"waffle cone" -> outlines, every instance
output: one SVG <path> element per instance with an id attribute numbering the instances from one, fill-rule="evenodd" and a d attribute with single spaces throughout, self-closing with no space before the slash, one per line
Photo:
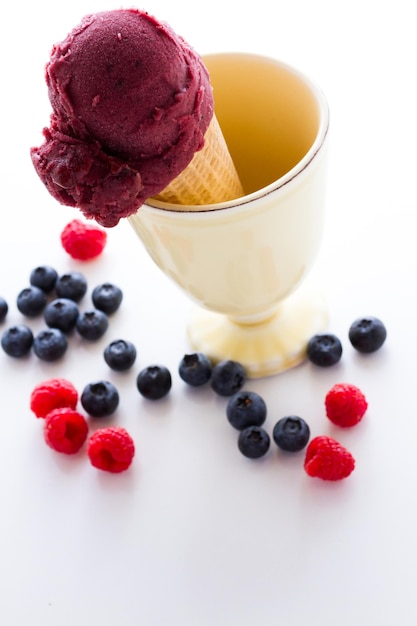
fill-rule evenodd
<path id="1" fill-rule="evenodd" d="M 244 195 L 243 189 L 229 152 L 222 132 L 215 115 L 212 120 L 205 136 L 205 142 L 203 148 L 195 154 L 192 160 L 182 173 L 173 180 L 156 198 L 164 202 L 177 205 L 187 205 L 187 210 L 190 210 L 190 206 L 195 206 L 197 211 L 201 205 L 207 205 L 231 200 Z"/>

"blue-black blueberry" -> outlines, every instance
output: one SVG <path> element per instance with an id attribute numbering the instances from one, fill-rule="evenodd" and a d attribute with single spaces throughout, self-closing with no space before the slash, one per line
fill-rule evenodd
<path id="1" fill-rule="evenodd" d="M 156 400 L 160 399 L 167 395 L 171 388 L 172 384 L 172 378 L 169 369 L 163 365 L 150 365 L 141 370 L 138 375 L 136 380 L 137 388 L 141 395 L 147 399 Z"/>
<path id="2" fill-rule="evenodd" d="M 108 315 L 112 314 L 119 308 L 123 298 L 123 293 L 120 287 L 109 282 L 105 282 L 95 287 L 92 293 L 92 300 L 95 307 Z"/>
<path id="3" fill-rule="evenodd" d="M 359 318 L 350 325 L 348 336 L 353 347 L 358 351 L 362 353 L 371 353 L 376 351 L 381 348 L 385 341 L 387 336 L 387 331 L 383 322 L 379 318 L 372 316 Z"/>
<path id="4" fill-rule="evenodd" d="M 1 345 L 5 353 L 12 357 L 19 358 L 28 354 L 32 347 L 34 339 L 32 330 L 27 325 L 16 325 L 6 329 L 3 333 L 1 339 Z"/>
<path id="5" fill-rule="evenodd" d="M 203 353 L 195 352 L 197 353 L 185 354 L 179 363 L 178 372 L 180 377 L 183 381 L 192 386 L 197 387 L 204 385 L 210 380 L 212 371 L 212 364 L 209 358 Z"/>
<path id="6" fill-rule="evenodd" d="M 43 266 L 38 266 L 33 269 L 30 274 L 30 284 L 37 287 L 41 289 L 46 293 L 52 292 L 55 286 L 58 276 L 57 271 L 52 267 L 48 265 L 41 265 Z"/>
<path id="7" fill-rule="evenodd" d="M 88 383 L 84 388 L 80 397 L 80 401 L 85 411 L 94 418 L 106 417 L 113 414 L 116 410 L 119 404 L 119 393 L 116 387 L 110 381 L 104 380 L 99 380 L 99 381 Z"/>
<path id="8" fill-rule="evenodd" d="M 238 362 L 226 359 L 219 362 L 212 368 L 211 385 L 212 389 L 218 394 L 222 396 L 231 396 L 242 388 L 246 380 L 246 373 L 242 365 Z"/>
<path id="9" fill-rule="evenodd" d="M 57 298 L 46 305 L 44 312 L 44 319 L 49 328 L 56 328 L 66 333 L 70 332 L 75 326 L 79 313 L 79 309 L 77 303 L 73 300 L 69 298 Z"/>
<path id="10" fill-rule="evenodd" d="M 136 359 L 137 353 L 135 345 L 129 341 L 121 339 L 113 340 L 109 345 L 107 345 L 104 351 L 104 360 L 111 369 L 115 371 L 126 371 L 132 367 Z"/>
<path id="11" fill-rule="evenodd" d="M 76 321 L 75 327 L 80 336 L 90 341 L 95 341 L 101 338 L 107 330 L 109 324 L 107 315 L 103 312 L 98 310 L 87 310 L 79 314 Z"/>
<path id="12" fill-rule="evenodd" d="M 307 358 L 314 364 L 321 367 L 328 367 L 334 365 L 341 360 L 343 349 L 340 339 L 336 335 L 329 333 L 315 334 L 309 341 L 307 347 Z"/>
<path id="13" fill-rule="evenodd" d="M 33 348 L 34 352 L 38 358 L 44 361 L 51 362 L 55 361 L 64 356 L 68 346 L 68 342 L 64 333 L 59 328 L 51 328 L 42 330 L 34 337 Z"/>
<path id="14" fill-rule="evenodd" d="M 28 317 L 34 317 L 40 314 L 44 309 L 47 303 L 47 299 L 44 291 L 36 286 L 31 286 L 25 288 L 19 292 L 16 302 L 19 312 Z"/>
<path id="15" fill-rule="evenodd" d="M 241 430 L 250 426 L 260 426 L 265 422 L 267 414 L 267 407 L 263 398 L 255 392 L 241 390 L 232 396 L 227 403 L 226 411 L 227 419 L 234 428 Z"/>
<path id="16" fill-rule="evenodd" d="M 258 459 L 266 454 L 270 447 L 270 438 L 265 429 L 259 426 L 250 426 L 239 432 L 238 443 L 238 448 L 243 455 L 251 459 Z"/>
<path id="17" fill-rule="evenodd" d="M 275 424 L 272 435 L 275 442 L 280 449 L 289 452 L 296 452 L 302 450 L 308 443 L 310 436 L 310 429 L 305 420 L 298 416 L 288 416 L 282 418 Z"/>
<path id="18" fill-rule="evenodd" d="M 81 272 L 75 271 L 71 271 L 58 277 L 55 286 L 56 293 L 59 298 L 67 298 L 79 302 L 84 296 L 87 290 L 87 281 L 85 277 Z"/>

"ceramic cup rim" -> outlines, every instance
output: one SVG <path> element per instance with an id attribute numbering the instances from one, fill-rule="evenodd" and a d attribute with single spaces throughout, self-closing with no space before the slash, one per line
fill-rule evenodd
<path id="1" fill-rule="evenodd" d="M 328 102 L 320 87 L 304 73 L 297 68 L 279 59 L 270 56 L 241 52 L 221 52 L 202 55 L 203 59 L 231 57 L 241 57 L 275 65 L 292 74 L 305 84 L 316 100 L 320 114 L 319 125 L 314 141 L 304 156 L 286 173 L 271 183 L 257 190 L 239 198 L 225 202 L 207 205 L 202 205 L 201 209 L 192 206 L 187 209 L 187 205 L 182 205 L 181 209 L 174 209 L 175 205 L 151 198 L 146 201 L 139 211 L 145 210 L 158 213 L 162 211 L 166 215 L 189 217 L 195 217 L 203 214 L 207 217 L 213 214 L 217 214 L 226 210 L 230 213 L 244 209 L 249 205 L 270 195 L 281 191 L 290 183 L 298 179 L 322 151 L 328 136 L 330 116 Z"/>

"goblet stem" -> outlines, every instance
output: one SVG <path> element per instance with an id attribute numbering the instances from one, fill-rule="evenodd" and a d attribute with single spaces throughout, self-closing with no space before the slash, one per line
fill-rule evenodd
<path id="1" fill-rule="evenodd" d="M 273 317 L 279 314 L 280 305 L 276 305 L 276 306 L 262 312 L 250 315 L 245 316 L 231 315 L 228 316 L 231 321 L 236 324 L 244 326 L 256 324 L 257 325 L 262 324 L 268 321 Z"/>

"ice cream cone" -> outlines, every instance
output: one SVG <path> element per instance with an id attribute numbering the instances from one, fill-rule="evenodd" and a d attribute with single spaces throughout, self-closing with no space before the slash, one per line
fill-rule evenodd
<path id="1" fill-rule="evenodd" d="M 208 205 L 235 199 L 244 195 L 244 192 L 219 124 L 215 115 L 214 115 L 205 136 L 205 143 L 201 151 L 196 152 L 192 160 L 182 173 L 173 180 L 156 198 L 166 203 L 178 205 L 175 210 L 181 210 L 181 205 L 186 206 L 188 211 L 194 206 L 197 211 L 201 205 Z"/>

